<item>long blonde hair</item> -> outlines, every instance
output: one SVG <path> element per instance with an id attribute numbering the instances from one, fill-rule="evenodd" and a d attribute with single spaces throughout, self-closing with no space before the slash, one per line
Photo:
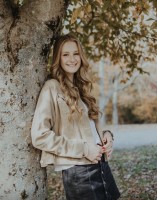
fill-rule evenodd
<path id="1" fill-rule="evenodd" d="M 67 34 L 59 37 L 55 42 L 53 49 L 53 53 L 51 71 L 52 78 L 56 79 L 59 83 L 60 83 L 62 92 L 64 93 L 67 98 L 66 97 L 66 102 L 69 107 L 70 111 L 70 119 L 74 113 L 77 112 L 81 117 L 82 113 L 82 108 L 79 108 L 78 103 L 79 99 L 81 98 L 82 100 L 86 105 L 88 109 L 88 115 L 90 119 L 96 120 L 98 119 L 99 111 L 98 107 L 96 104 L 96 99 L 92 96 L 90 94 L 92 87 L 92 82 L 89 80 L 88 75 L 89 65 L 85 56 L 81 45 L 77 38 L 73 35 L 71 34 Z M 69 41 L 72 41 L 76 43 L 78 47 L 79 54 L 81 59 L 81 65 L 79 69 L 74 75 L 74 79 L 73 86 L 66 74 L 66 72 L 62 69 L 61 64 L 61 51 L 64 44 Z"/>

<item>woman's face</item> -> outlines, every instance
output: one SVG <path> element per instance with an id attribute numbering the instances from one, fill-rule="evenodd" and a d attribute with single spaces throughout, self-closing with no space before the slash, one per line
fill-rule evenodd
<path id="1" fill-rule="evenodd" d="M 80 67 L 81 65 L 81 60 L 77 44 L 75 43 L 77 42 L 69 41 L 65 43 L 64 44 L 61 51 L 61 65 L 62 69 L 66 72 L 67 76 L 69 77 L 71 81 L 73 81 L 73 77 L 74 73 L 76 73 Z"/>

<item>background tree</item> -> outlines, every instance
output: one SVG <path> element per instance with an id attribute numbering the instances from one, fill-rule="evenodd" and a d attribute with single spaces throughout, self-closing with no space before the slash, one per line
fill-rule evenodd
<path id="1" fill-rule="evenodd" d="M 31 123 L 38 95 L 42 85 L 47 75 L 46 67 L 48 51 L 52 43 L 55 36 L 60 33 L 64 11 L 67 5 L 61 0 L 48 0 L 44 1 L 40 0 L 25 0 L 21 1 L 13 0 L 0 0 L 0 92 L 1 96 L 0 103 L 1 112 L 0 121 L 0 151 L 1 155 L 0 162 L 0 175 L 1 179 L 0 184 L 0 199 L 5 199 L 9 200 L 14 199 L 28 199 L 33 200 L 40 199 L 42 200 L 46 198 L 46 192 L 45 184 L 46 180 L 45 171 L 40 168 L 39 161 L 40 160 L 39 151 L 32 148 L 30 134 Z"/>
<path id="2" fill-rule="evenodd" d="M 154 63 L 150 62 L 152 63 L 147 62 L 143 63 L 143 67 L 145 70 L 149 70 L 149 75 L 147 74 L 142 75 L 135 79 L 134 83 L 128 87 L 123 90 L 122 92 L 120 91 L 118 100 L 119 114 L 119 119 L 120 123 L 137 123 L 148 123 L 146 124 L 153 123 L 157 123 L 157 83 L 156 79 L 157 75 L 156 60 Z"/>
<path id="3" fill-rule="evenodd" d="M 100 97 L 96 99 L 99 103 L 99 106 L 100 110 L 105 114 L 99 119 L 100 126 L 104 126 L 105 124 L 109 122 L 113 124 L 118 124 L 119 122 L 118 104 L 119 102 L 119 93 L 121 96 L 125 95 L 125 91 L 123 94 L 124 89 L 126 91 L 135 81 L 138 76 L 139 79 L 140 75 L 139 73 L 136 69 L 132 75 L 129 80 L 125 83 L 124 82 L 126 73 L 124 68 L 123 70 L 118 66 L 120 65 L 111 65 L 111 63 L 109 59 L 108 60 L 106 59 L 105 61 L 101 60 L 100 62 L 96 63 L 91 63 L 91 64 L 95 73 L 96 71 L 98 75 L 97 81 L 98 80 L 96 85 L 98 86 L 99 84 L 99 89 L 95 88 L 100 92 L 94 95 Z M 121 101 L 124 103 L 122 99 L 121 97 Z"/>

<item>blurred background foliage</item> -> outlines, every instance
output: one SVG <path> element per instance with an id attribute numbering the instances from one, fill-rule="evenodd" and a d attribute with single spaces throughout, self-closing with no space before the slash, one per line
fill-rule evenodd
<path id="1" fill-rule="evenodd" d="M 121 67 L 127 67 L 127 72 L 130 76 L 135 68 L 142 72 L 144 72 L 140 65 L 140 61 L 143 60 L 152 61 L 157 52 L 157 40 L 156 36 L 157 32 L 157 19 L 156 21 L 157 1 L 155 0 L 97 0 L 81 0 L 77 1 L 75 0 L 71 0 L 64 23 L 67 30 L 76 34 L 84 46 L 89 59 L 96 61 L 100 60 L 103 57 L 109 57 L 113 63 L 120 63 Z"/>
<path id="2" fill-rule="evenodd" d="M 94 70 L 93 79 L 96 83 L 95 88 L 95 95 L 99 103 L 99 107 L 105 116 L 102 120 L 102 123 L 114 124 L 149 123 L 157 123 L 157 89 L 156 91 L 157 84 L 156 79 L 152 76 L 157 76 L 156 64 L 157 44 L 157 0 L 78 0 L 80 1 L 70 0 L 66 16 L 63 23 L 63 33 L 73 32 L 78 37 L 83 45 L 88 58 L 93 64 L 91 65 Z M 104 63 L 102 67 L 102 59 Z"/>

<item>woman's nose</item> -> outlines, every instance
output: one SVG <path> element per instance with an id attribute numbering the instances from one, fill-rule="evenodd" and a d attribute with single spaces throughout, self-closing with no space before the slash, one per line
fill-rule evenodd
<path id="1" fill-rule="evenodd" d="M 73 62 L 75 61 L 75 57 L 72 55 L 70 55 L 69 58 L 70 61 Z"/>

